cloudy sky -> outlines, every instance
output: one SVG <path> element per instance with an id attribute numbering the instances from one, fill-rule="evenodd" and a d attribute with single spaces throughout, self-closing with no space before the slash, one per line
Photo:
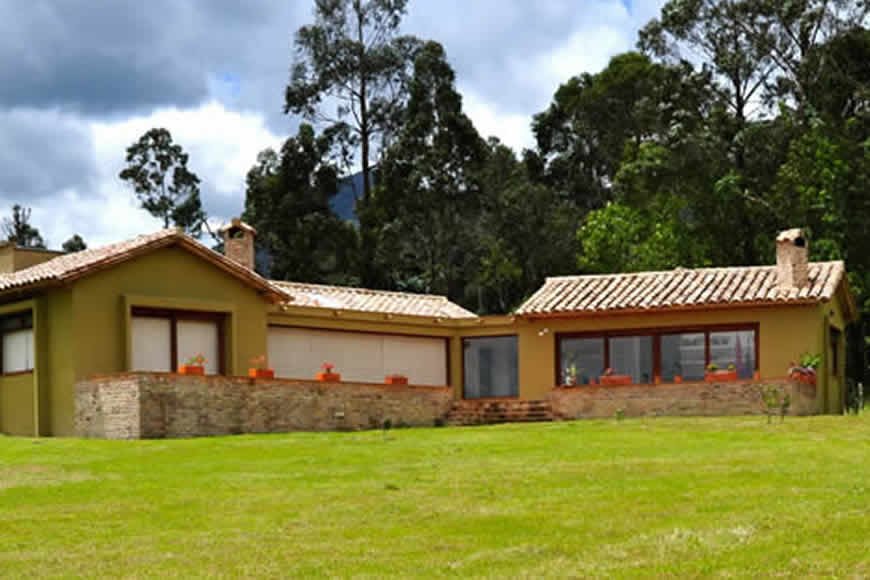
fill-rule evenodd
<path id="1" fill-rule="evenodd" d="M 160 224 L 137 206 L 132 193 L 117 179 L 126 147 L 152 126 L 166 127 L 191 156 L 190 167 L 202 178 L 205 208 L 215 220 L 239 214 L 244 202 L 244 176 L 261 149 L 277 145 L 295 130 L 298 120 L 280 113 L 292 54 L 293 31 L 311 20 L 312 0 L 73 0 L 0 0 L 0 210 L 5 216 L 14 202 L 33 207 L 32 221 L 53 248 L 77 232 L 92 246 L 158 228 Z M 495 135 L 518 150 L 531 145 L 530 116 L 545 108 L 559 83 L 580 72 L 600 70 L 611 55 L 633 48 L 637 29 L 658 13 L 661 0 L 411 0 L 403 31 L 442 42 L 454 67 L 466 110 L 483 135 Z"/>

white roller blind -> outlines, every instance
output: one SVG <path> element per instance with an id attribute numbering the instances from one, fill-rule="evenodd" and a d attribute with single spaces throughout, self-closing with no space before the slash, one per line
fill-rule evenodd
<path id="1" fill-rule="evenodd" d="M 33 329 L 24 329 L 4 333 L 2 348 L 3 352 L 2 369 L 4 373 L 9 373 L 25 371 L 33 369 Z"/>
<path id="2" fill-rule="evenodd" d="M 186 364 L 187 360 L 201 353 L 206 358 L 205 367 L 206 374 L 219 374 L 219 336 L 217 323 L 212 321 L 178 320 L 177 325 L 177 342 L 178 366 Z"/>
<path id="3" fill-rule="evenodd" d="M 171 337 L 171 320 L 162 318 L 142 317 L 133 316 L 132 321 L 132 371 L 143 371 L 168 372 L 172 370 L 170 345 Z"/>
<path id="4" fill-rule="evenodd" d="M 345 381 L 382 383 L 388 374 L 402 374 L 408 377 L 411 384 L 440 386 L 447 385 L 446 368 L 446 342 L 441 338 L 407 337 L 368 333 L 328 331 L 310 329 L 271 327 L 269 331 L 268 346 L 269 363 L 280 377 L 301 379 L 312 378 L 319 370 L 323 362 L 332 362 Z"/>
<path id="5" fill-rule="evenodd" d="M 384 374 L 401 374 L 408 377 L 410 383 L 417 385 L 443 386 L 448 385 L 446 363 L 446 341 L 442 339 L 434 339 L 415 337 L 385 336 L 384 341 Z"/>

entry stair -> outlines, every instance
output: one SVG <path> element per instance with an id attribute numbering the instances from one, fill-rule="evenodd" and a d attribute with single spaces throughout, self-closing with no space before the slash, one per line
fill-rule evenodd
<path id="1" fill-rule="evenodd" d="M 545 422 L 553 420 L 553 413 L 549 402 L 540 400 L 485 399 L 478 400 L 465 400 L 455 401 L 446 418 L 446 423 L 450 425 L 459 426 L 482 425 L 519 422 Z"/>

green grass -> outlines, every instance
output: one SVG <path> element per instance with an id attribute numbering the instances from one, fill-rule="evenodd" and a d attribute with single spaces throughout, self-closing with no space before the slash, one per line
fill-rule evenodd
<path id="1" fill-rule="evenodd" d="M 64 576 L 188 577 L 195 576 L 568 576 L 799 576 L 870 577 L 870 416 L 795 419 L 769 426 L 760 418 L 626 420 L 378 432 L 246 436 L 190 440 L 127 442 L 0 438 L 0 577 Z"/>

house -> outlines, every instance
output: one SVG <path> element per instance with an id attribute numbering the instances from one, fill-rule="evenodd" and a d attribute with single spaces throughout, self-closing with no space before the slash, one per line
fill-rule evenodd
<path id="1" fill-rule="evenodd" d="M 777 240 L 777 265 L 551 278 L 511 315 L 479 317 L 443 297 L 266 280 L 253 271 L 255 230 L 236 219 L 224 231 L 224 256 L 175 230 L 165 230 L 107 246 L 63 255 L 0 247 L 0 363 L 0 433 L 65 436 L 84 433 L 80 423 L 105 425 L 110 421 L 161 422 L 162 437 L 174 432 L 165 425 L 185 405 L 186 434 L 292 429 L 294 424 L 281 423 L 274 409 L 307 409 L 320 398 L 330 401 L 307 411 L 312 428 L 374 424 L 368 405 L 384 414 L 414 415 L 413 422 L 428 423 L 449 410 L 444 404 L 545 401 L 559 417 L 600 416 L 631 398 L 633 413 L 743 413 L 761 381 L 783 381 L 790 363 L 805 353 L 822 353 L 823 365 L 801 412 L 840 413 L 843 403 L 844 328 L 857 314 L 841 262 L 810 263 L 807 241 L 798 229 L 782 233 Z M 265 354 L 279 379 L 254 386 L 245 376 L 251 360 Z M 311 381 L 325 360 L 342 374 L 342 384 L 326 392 Z M 181 363 L 198 354 L 205 356 L 206 377 L 196 382 L 175 374 Z M 706 383 L 705 369 L 712 362 L 737 374 Z M 399 373 L 409 378 L 407 389 L 383 387 L 384 376 Z M 123 406 L 137 405 L 135 414 L 116 413 Z M 127 436 L 149 436 L 139 427 Z M 431 410 L 417 415 L 414 405 Z M 147 387 L 135 382 L 149 376 Z"/>

